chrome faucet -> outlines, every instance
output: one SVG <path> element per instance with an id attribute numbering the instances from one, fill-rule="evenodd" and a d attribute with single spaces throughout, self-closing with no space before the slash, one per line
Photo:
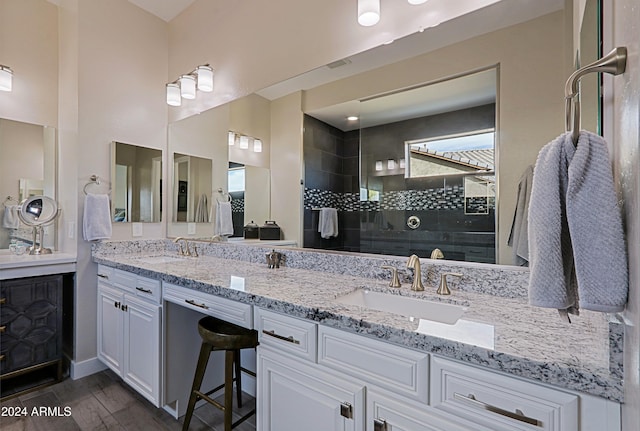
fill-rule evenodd
<path id="1" fill-rule="evenodd" d="M 424 286 L 422 282 L 420 262 L 419 257 L 414 254 L 409 257 L 406 267 L 413 270 L 414 274 L 414 278 L 413 282 L 411 286 L 411 290 L 416 291 L 424 291 Z"/>

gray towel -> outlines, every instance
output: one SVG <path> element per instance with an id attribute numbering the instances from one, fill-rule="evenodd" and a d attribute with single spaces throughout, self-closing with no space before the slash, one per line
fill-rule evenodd
<path id="1" fill-rule="evenodd" d="M 529 259 L 528 222 L 528 214 L 530 197 L 533 178 L 533 168 L 531 165 L 526 168 L 519 181 L 517 195 L 517 201 L 510 233 L 507 244 L 512 247 L 514 259 L 514 263 L 519 266 L 527 266 Z"/>
<path id="2" fill-rule="evenodd" d="M 318 227 L 318 231 L 323 239 L 327 239 L 338 236 L 338 214 L 336 208 L 321 208 L 319 215 Z"/>
<path id="3" fill-rule="evenodd" d="M 219 200 L 216 204 L 216 216 L 214 228 L 214 234 L 222 236 L 230 236 L 234 234 L 232 215 L 232 208 L 230 202 L 219 202 Z"/>
<path id="4" fill-rule="evenodd" d="M 83 238 L 87 241 L 91 241 L 110 238 L 112 234 L 112 229 L 109 196 L 105 194 L 94 194 L 88 193 L 85 198 L 83 217 Z"/>
<path id="5" fill-rule="evenodd" d="M 600 136 L 582 130 L 576 148 L 571 140 L 570 133 L 565 133 L 541 149 L 534 172 L 529 212 L 529 240 L 530 270 L 529 302 L 533 305 L 564 310 L 581 308 L 604 312 L 618 312 L 623 310 L 627 301 L 628 289 L 628 272 L 626 250 L 621 215 L 617 202 L 610 162 L 605 142 Z"/>

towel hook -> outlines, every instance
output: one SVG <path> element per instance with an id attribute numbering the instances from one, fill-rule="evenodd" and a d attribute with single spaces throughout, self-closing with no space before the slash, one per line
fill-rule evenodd
<path id="1" fill-rule="evenodd" d="M 580 129 L 580 104 L 578 84 L 581 77 L 589 73 L 602 72 L 614 75 L 619 75 L 625 72 L 626 67 L 627 51 L 626 47 L 617 47 L 608 54 L 600 59 L 573 72 L 565 83 L 565 109 L 566 131 L 571 133 L 571 137 L 574 145 L 577 145 Z"/>

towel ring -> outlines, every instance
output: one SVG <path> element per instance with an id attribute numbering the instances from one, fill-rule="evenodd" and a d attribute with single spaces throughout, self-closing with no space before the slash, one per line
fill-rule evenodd
<path id="1" fill-rule="evenodd" d="M 6 206 L 7 203 L 10 203 L 15 202 L 15 204 L 19 204 L 19 202 L 17 199 L 10 195 L 8 195 L 2 204 Z"/>
<path id="2" fill-rule="evenodd" d="M 225 202 L 232 202 L 232 197 L 229 193 L 225 193 L 223 189 L 222 188 L 218 188 L 218 193 L 224 197 L 226 194 L 226 198 Z M 220 203 L 223 203 L 218 199 L 216 197 L 216 201 Z"/>
<path id="3" fill-rule="evenodd" d="M 89 177 L 90 181 L 83 186 L 83 191 L 86 196 L 88 193 L 87 188 L 92 185 L 96 185 L 99 186 L 101 185 L 101 181 L 99 177 L 94 174 Z M 109 187 L 107 194 L 111 194 L 111 188 Z"/>

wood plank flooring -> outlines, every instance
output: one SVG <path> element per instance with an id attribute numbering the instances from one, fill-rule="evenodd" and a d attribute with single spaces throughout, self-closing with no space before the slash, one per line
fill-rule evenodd
<path id="1" fill-rule="evenodd" d="M 5 431 L 130 431 L 177 431 L 182 429 L 183 417 L 176 420 L 162 409 L 158 409 L 133 390 L 111 371 L 107 370 L 75 381 L 69 378 L 57 384 L 0 403 L 0 430 Z M 223 431 L 223 412 L 205 403 L 196 409 L 190 424 L 190 430 L 195 431 L 208 430 Z M 238 420 L 239 416 L 255 407 L 255 399 L 244 393 L 243 405 L 239 415 L 234 409 L 234 420 Z M 255 415 L 234 429 L 240 431 L 255 431 Z M 11 414 L 17 409 L 28 414 L 20 417 Z M 36 414 L 42 407 L 50 407 L 49 412 L 42 411 L 42 416 Z"/>

